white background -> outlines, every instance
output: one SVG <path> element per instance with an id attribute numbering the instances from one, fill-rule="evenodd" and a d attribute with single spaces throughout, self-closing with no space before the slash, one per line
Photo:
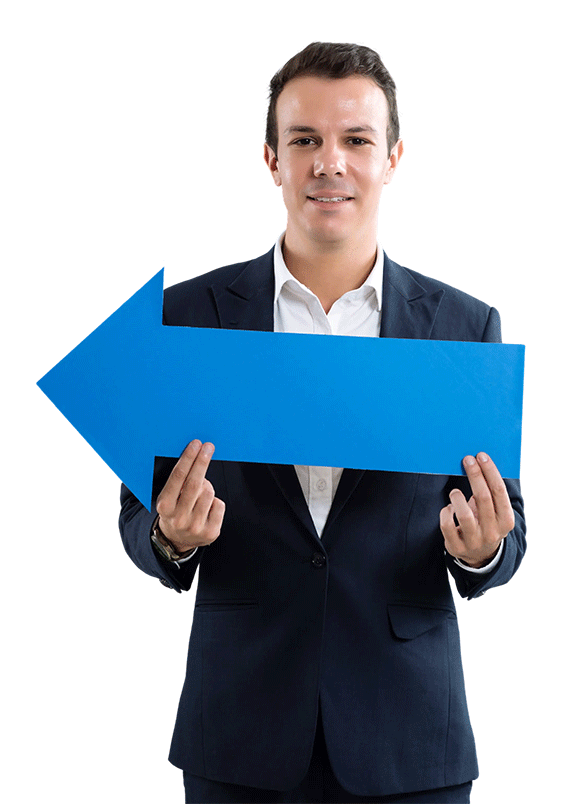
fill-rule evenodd
<path id="1" fill-rule="evenodd" d="M 183 676 L 194 591 L 179 596 L 137 570 L 124 553 L 117 530 L 119 481 L 35 386 L 36 381 L 164 265 L 166 284 L 266 252 L 285 225 L 284 207 L 261 159 L 268 79 L 291 56 L 311 41 L 358 41 L 378 50 L 397 83 L 405 154 L 380 211 L 380 238 L 392 259 L 479 296 L 502 312 L 504 342 L 527 344 L 522 479 L 529 525 L 529 551 L 514 581 L 470 603 L 458 600 L 469 703 L 482 772 L 474 787 L 474 804 L 578 800 L 582 787 L 582 564 L 582 388 L 583 67 L 577 2 L 337 2 L 317 3 L 251 2 L 233 6 L 190 2 L 13 3 L 0 18 L 2 251 L 4 375 L 2 609 L 4 659 L 2 663 L 3 801 L 182 802 L 182 774 L 165 761 Z"/>

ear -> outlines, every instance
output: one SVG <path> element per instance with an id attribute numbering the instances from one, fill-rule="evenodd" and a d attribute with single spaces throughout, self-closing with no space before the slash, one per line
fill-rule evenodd
<path id="1" fill-rule="evenodd" d="M 391 180 L 394 172 L 403 153 L 403 142 L 400 138 L 393 147 L 388 158 L 388 168 L 384 184 L 388 184 Z"/>
<path id="2" fill-rule="evenodd" d="M 264 159 L 270 171 L 276 186 L 280 186 L 282 184 L 279 171 L 278 162 L 276 155 L 272 148 L 266 143 L 264 145 Z"/>

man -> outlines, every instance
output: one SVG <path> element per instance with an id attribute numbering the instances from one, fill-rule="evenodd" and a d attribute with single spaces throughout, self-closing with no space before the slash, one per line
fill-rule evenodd
<path id="1" fill-rule="evenodd" d="M 121 532 L 127 551 L 139 567 L 176 591 L 189 590 L 199 565 L 199 579 L 186 673 L 169 760 L 184 770 L 187 801 L 365 801 L 466 802 L 478 767 L 465 699 L 456 616 L 446 570 L 453 574 L 459 593 L 471 599 L 510 579 L 523 557 L 525 528 L 518 482 L 504 481 L 488 455 L 462 456 L 467 478 L 316 467 L 280 466 L 212 461 L 213 445 L 194 440 L 177 461 L 157 459 L 152 513 L 147 512 L 126 488 L 122 488 Z M 269 254 L 179 284 L 165 292 L 165 324 L 388 337 L 488 341 L 500 340 L 498 312 L 461 292 L 392 263 L 377 244 L 377 214 L 382 188 L 390 182 L 402 155 L 394 83 L 375 52 L 358 45 L 314 43 L 291 59 L 272 80 L 264 158 L 276 185 L 281 188 L 288 215 L 286 231 Z"/>

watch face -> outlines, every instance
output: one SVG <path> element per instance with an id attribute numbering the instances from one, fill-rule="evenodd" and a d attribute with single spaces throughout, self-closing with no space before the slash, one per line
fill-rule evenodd
<path id="1" fill-rule="evenodd" d="M 175 556 L 174 552 L 168 545 L 161 541 L 161 538 L 158 532 L 155 530 L 151 536 L 151 540 L 158 552 L 165 558 L 170 561 L 175 560 Z"/>

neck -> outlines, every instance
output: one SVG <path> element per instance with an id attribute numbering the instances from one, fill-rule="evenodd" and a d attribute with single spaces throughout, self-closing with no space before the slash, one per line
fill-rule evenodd
<path id="1" fill-rule="evenodd" d="M 300 282 L 310 289 L 319 299 L 327 314 L 335 302 L 346 293 L 360 287 L 368 277 L 376 261 L 377 247 L 375 235 L 367 240 L 352 245 L 332 243 L 309 244 L 307 248 L 287 231 L 282 246 L 284 261 L 291 274 Z"/>

